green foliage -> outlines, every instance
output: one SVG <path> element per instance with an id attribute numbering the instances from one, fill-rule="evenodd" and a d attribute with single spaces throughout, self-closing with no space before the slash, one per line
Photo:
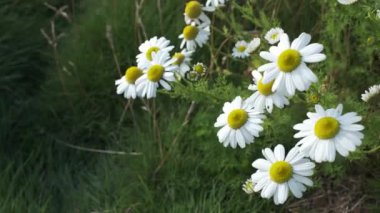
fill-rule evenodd
<path id="1" fill-rule="evenodd" d="M 326 177 L 342 181 L 363 163 L 376 170 L 378 165 L 369 163 L 378 157 L 380 113 L 360 100 L 360 95 L 368 86 L 380 82 L 379 72 L 380 20 L 375 17 L 375 9 L 380 7 L 380 2 L 373 0 L 364 0 L 350 6 L 343 6 L 332 0 L 288 1 L 284 0 L 270 1 L 249 0 L 245 1 L 230 1 L 227 6 L 213 14 L 212 37 L 208 46 L 199 51 L 193 61 L 206 63 L 209 68 L 206 76 L 193 83 L 184 79 L 173 85 L 173 92 L 160 91 L 156 100 L 127 102 L 115 94 L 114 80 L 121 75 L 126 67 L 134 65 L 139 44 L 147 37 L 166 36 L 178 48 L 180 41 L 178 37 L 184 25 L 182 10 L 185 2 L 168 0 L 156 1 L 145 1 L 140 11 L 136 11 L 135 2 L 122 0 L 80 1 L 81 14 L 76 14 L 73 22 L 58 46 L 58 57 L 46 59 L 53 53 L 43 42 L 39 29 L 46 24 L 47 9 L 41 9 L 41 13 L 33 13 L 35 22 L 20 21 L 0 36 L 1 52 L 7 52 L 11 48 L 18 50 L 0 59 L 5 71 L 1 73 L 0 93 L 13 100 L 6 103 L 21 101 L 30 89 L 41 85 L 40 93 L 17 106 L 18 110 L 10 110 L 5 104 L 1 106 L 0 134 L 5 150 L 1 157 L 3 162 L 13 162 L 1 166 L 1 182 L 10 184 L 0 185 L 1 211 L 10 212 L 130 212 L 271 212 L 286 211 L 295 199 L 291 198 L 285 206 L 273 206 L 272 201 L 259 198 L 258 193 L 248 197 L 240 188 L 242 183 L 254 172 L 251 166 L 252 161 L 261 157 L 261 149 L 281 143 L 289 150 L 298 141 L 292 137 L 295 132 L 292 127 L 306 118 L 306 112 L 315 110 L 312 95 L 316 95 L 319 103 L 325 107 L 335 107 L 339 103 L 344 104 L 344 112 L 356 111 L 363 117 L 365 139 L 362 146 L 347 159 L 339 157 L 333 164 L 329 163 L 320 164 L 315 175 L 316 187 L 311 192 L 320 186 Z M 252 81 L 250 71 L 264 63 L 256 51 L 249 60 L 237 60 L 232 58 L 230 53 L 237 40 L 258 37 L 262 38 L 261 51 L 269 48 L 264 39 L 265 32 L 275 26 L 280 26 L 293 38 L 304 32 L 312 33 L 313 41 L 324 44 L 327 61 L 311 66 L 320 80 L 307 92 L 298 94 L 292 98 L 290 106 L 283 109 L 275 109 L 265 120 L 264 131 L 255 143 L 242 150 L 225 148 L 218 142 L 213 124 L 220 113 L 224 102 L 232 100 L 236 96 L 248 97 L 252 94 L 247 88 Z M 109 155 L 70 149 L 67 144 L 104 150 L 123 150 L 124 155 Z M 14 6 L 8 3 L 0 6 L 0 22 L 8 23 L 12 20 L 20 18 L 20 14 L 9 15 Z M 37 1 L 19 7 L 20 11 L 34 11 L 24 7 L 40 8 L 41 1 Z M 380 176 L 370 170 L 365 172 L 370 186 L 377 185 L 370 180 Z M 39 67 L 48 65 L 46 81 L 41 82 L 45 75 Z M 115 47 L 113 52 L 109 42 L 110 36 Z M 375 186 L 371 196 L 379 196 Z M 17 95 L 9 95 L 8 91 L 16 91 Z M 118 59 L 120 66 L 114 62 L 114 56 Z"/>

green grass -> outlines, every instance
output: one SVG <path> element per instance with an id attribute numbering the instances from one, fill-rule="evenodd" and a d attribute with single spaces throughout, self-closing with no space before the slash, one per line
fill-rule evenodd
<path id="1" fill-rule="evenodd" d="M 283 206 L 274 206 L 271 200 L 260 199 L 258 195 L 248 196 L 240 189 L 242 184 L 253 172 L 251 162 L 261 156 L 261 149 L 283 142 L 288 149 L 296 142 L 292 138 L 294 131 L 284 131 L 291 126 L 303 120 L 307 111 L 313 107 L 304 101 L 308 93 L 299 95 L 292 100 L 292 106 L 283 110 L 275 110 L 265 123 L 265 135 L 243 150 L 226 149 L 217 142 L 216 131 L 213 125 L 224 101 L 228 101 L 238 94 L 245 96 L 250 95 L 245 89 L 251 79 L 242 72 L 252 63 L 248 61 L 238 63 L 228 58 L 226 65 L 222 64 L 220 57 L 216 59 L 212 78 L 192 85 L 175 85 L 176 92 L 168 94 L 162 93 L 156 101 L 134 101 L 133 107 L 124 112 L 127 102 L 115 94 L 114 80 L 119 78 L 118 70 L 134 64 L 139 44 L 144 40 L 143 31 L 136 21 L 134 1 L 118 0 L 81 1 L 76 3 L 74 21 L 69 24 L 58 18 L 58 31 L 67 34 L 59 43 L 57 59 L 53 57 L 53 52 L 39 32 L 41 26 L 47 29 L 52 13 L 37 1 L 27 4 L 12 4 L 8 2 L 0 7 L 1 22 L 8 23 L 17 19 L 11 30 L 2 30 L 5 34 L 0 36 L 1 62 L 6 65 L 0 77 L 0 91 L 5 101 L 0 104 L 0 137 L 2 146 L 0 158 L 0 212 L 231 212 L 268 212 L 287 211 L 297 200 L 292 198 Z M 345 111 L 354 110 L 366 115 L 369 108 L 359 100 L 359 95 L 367 86 L 379 82 L 379 39 L 374 37 L 373 45 L 366 44 L 367 39 L 380 33 L 379 21 L 373 18 L 366 18 L 366 12 L 374 10 L 364 5 L 380 6 L 378 2 L 368 0 L 356 7 L 340 7 L 330 0 L 295 3 L 284 1 L 270 1 L 266 3 L 250 0 L 251 6 L 240 7 L 236 4 L 215 15 L 217 26 L 226 26 L 229 35 L 217 28 L 213 42 L 217 45 L 230 35 L 245 38 L 250 35 L 247 30 L 264 30 L 279 22 L 294 38 L 300 32 L 304 31 L 313 33 L 313 41 L 321 41 L 326 47 L 326 52 L 331 60 L 314 67 L 321 81 L 311 89 L 322 94 L 320 87 L 327 85 L 328 91 L 322 95 L 321 102 L 331 107 L 342 101 L 345 105 Z M 372 112 L 372 119 L 366 119 L 366 138 L 362 147 L 347 159 L 340 158 L 333 164 L 321 164 L 315 177 L 316 186 L 306 192 L 306 199 L 311 197 L 326 184 L 338 185 L 344 182 L 346 177 L 355 177 L 360 170 L 366 181 L 356 183 L 367 187 L 375 185 L 374 189 L 362 192 L 372 198 L 365 204 L 377 207 L 378 185 L 371 182 L 380 176 L 375 172 L 380 166 L 369 162 L 379 158 L 377 153 L 366 155 L 365 151 L 378 146 L 380 117 L 378 112 Z M 140 14 L 147 36 L 165 36 L 177 46 L 183 22 L 181 13 L 184 3 L 179 1 L 162 0 L 159 8 L 155 1 L 146 1 Z M 91 152 L 70 148 L 67 144 L 93 149 L 123 151 L 125 155 Z M 116 56 L 120 63 L 120 68 L 115 65 L 112 51 L 106 36 L 107 26 L 111 26 Z M 194 59 L 207 63 L 215 47 L 207 46 Z M 222 56 L 231 50 L 235 37 L 221 51 Z M 192 100 L 196 100 L 195 108 L 187 118 L 188 110 Z M 274 20 L 270 17 L 274 8 L 280 9 Z M 366 165 L 373 169 L 361 170 L 361 165 Z M 167 159 L 161 168 L 159 163 L 162 158 Z M 224 68 L 227 77 L 219 77 Z M 142 109 L 143 104 L 148 104 L 149 110 Z M 160 156 L 161 143 L 164 157 Z M 294 11 L 299 11 L 293 16 L 288 16 Z M 188 118 L 188 123 L 183 125 L 184 119 Z M 18 12 L 11 12 L 16 7 Z"/>

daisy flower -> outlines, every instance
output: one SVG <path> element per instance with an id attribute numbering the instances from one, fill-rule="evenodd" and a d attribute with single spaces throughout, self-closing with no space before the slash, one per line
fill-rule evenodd
<path id="1" fill-rule="evenodd" d="M 319 163 L 325 161 L 334 162 L 336 155 L 336 150 L 341 155 L 345 157 L 351 152 L 355 150 L 357 146 L 361 145 L 364 136 L 360 131 L 364 129 L 363 125 L 355 124 L 363 119 L 354 112 L 347 113 L 342 115 L 343 106 L 340 103 L 335 110 L 334 108 L 325 110 L 319 105 L 315 105 L 316 113 L 307 112 L 308 119 L 299 124 L 296 124 L 293 128 L 299 132 L 293 136 L 296 138 L 303 138 L 296 144 L 299 146 L 302 153 Z"/>
<path id="2" fill-rule="evenodd" d="M 257 159 L 251 165 L 258 170 L 251 176 L 252 182 L 256 183 L 254 187 L 254 191 L 257 192 L 261 190 L 261 197 L 269 199 L 273 196 L 274 202 L 276 205 L 285 203 L 288 197 L 289 191 L 297 198 L 301 198 L 306 189 L 305 185 L 312 186 L 313 182 L 307 176 L 313 175 L 313 171 L 315 164 L 308 159 L 304 158 L 303 154 L 299 152 L 298 147 L 293 147 L 285 157 L 285 150 L 283 145 L 279 144 L 272 150 L 268 148 L 261 151 L 265 159 Z"/>
<path id="3" fill-rule="evenodd" d="M 177 70 L 182 77 L 185 76 L 186 72 L 188 72 L 190 69 L 191 56 L 193 53 L 193 51 L 188 51 L 184 49 L 180 52 L 175 53 L 173 57 L 175 59 L 176 59 L 174 63 L 173 64 L 178 66 L 178 68 Z"/>
<path id="4" fill-rule="evenodd" d="M 171 59 L 169 53 L 164 51 L 160 51 L 156 53 L 152 53 L 152 60 L 148 68 L 144 70 L 144 74 L 139 78 L 137 79 L 136 83 L 137 87 L 136 89 L 139 97 L 147 97 L 148 99 L 156 97 L 157 88 L 161 85 L 165 90 L 171 90 L 171 86 L 167 83 L 175 80 L 174 74 L 173 72 L 177 69 L 177 65 L 173 65 L 176 59 Z"/>
<path id="5" fill-rule="evenodd" d="M 199 63 L 196 63 L 193 67 L 192 71 L 194 71 L 200 76 L 202 76 L 206 74 L 207 68 L 203 63 L 197 62 Z"/>
<path id="6" fill-rule="evenodd" d="M 254 189 L 254 184 L 251 179 L 247 179 L 243 185 L 242 186 L 242 190 L 248 194 L 252 194 L 254 192 L 253 187 Z"/>
<path id="7" fill-rule="evenodd" d="M 136 88 L 135 83 L 138 78 L 143 74 L 142 70 L 137 67 L 133 66 L 126 70 L 125 75 L 120 78 L 120 79 L 115 81 L 115 85 L 117 85 L 117 94 L 124 94 L 124 97 L 128 99 L 133 98 L 131 99 L 135 99 L 136 97 Z"/>
<path id="8" fill-rule="evenodd" d="M 339 3 L 345 5 L 349 5 L 354 3 L 358 1 L 359 0 L 338 0 Z"/>
<path id="9" fill-rule="evenodd" d="M 211 7 L 215 7 L 213 8 L 224 6 L 225 4 L 225 2 L 229 1 L 227 0 L 207 0 L 206 5 L 206 6 Z"/>
<path id="10" fill-rule="evenodd" d="M 178 37 L 183 40 L 182 41 L 180 48 L 182 49 L 186 44 L 186 49 L 191 50 L 195 50 L 197 46 L 201 47 L 208 41 L 210 33 L 210 29 L 209 25 L 205 23 L 201 24 L 198 26 L 195 25 L 195 23 L 190 24 L 192 25 L 188 25 L 183 29 L 183 33 Z"/>
<path id="11" fill-rule="evenodd" d="M 168 46 L 170 45 L 170 41 L 163 37 L 157 38 L 158 37 L 154 37 L 149 40 L 146 41 L 142 44 L 139 47 L 140 54 L 136 55 L 138 66 L 139 68 L 145 69 L 149 66 L 151 61 L 152 61 L 152 54 L 153 52 L 157 53 L 159 51 L 169 52 L 175 47 L 173 46 Z"/>
<path id="12" fill-rule="evenodd" d="M 249 57 L 250 54 L 257 49 L 260 44 L 260 40 L 259 38 L 255 38 L 249 43 L 248 43 L 245 41 L 238 41 L 233 49 L 233 51 L 232 56 L 236 58 L 244 58 Z"/>
<path id="13" fill-rule="evenodd" d="M 249 85 L 248 89 L 254 91 L 256 91 L 246 100 L 252 102 L 255 108 L 261 110 L 265 109 L 270 113 L 271 113 L 273 109 L 273 105 L 274 105 L 279 108 L 283 108 L 285 105 L 289 105 L 289 102 L 285 95 L 278 90 L 274 92 L 272 91 L 273 81 L 267 84 L 263 84 L 262 81 L 262 75 L 258 72 L 256 70 L 252 72 L 253 80 L 255 84 Z"/>
<path id="14" fill-rule="evenodd" d="M 287 34 L 285 33 L 281 35 L 278 46 L 272 46 L 269 50 L 269 52 L 265 51 L 261 52 L 259 56 L 271 62 L 258 67 L 258 71 L 265 71 L 263 79 L 264 84 L 274 81 L 272 88 L 272 91 L 276 91 L 278 88 L 286 91 L 289 96 L 293 96 L 295 94 L 295 90 L 304 91 L 308 89 L 312 82 L 317 82 L 317 76 L 307 67 L 306 63 L 314 63 L 322 61 L 326 59 L 326 55 L 321 53 L 323 49 L 323 45 L 316 43 L 310 44 L 311 37 L 309 34 L 303 33 L 291 43 L 290 42 Z"/>
<path id="15" fill-rule="evenodd" d="M 223 113 L 218 117 L 216 123 L 213 125 L 218 128 L 221 127 L 217 134 L 220 144 L 222 142 L 225 147 L 230 146 L 235 149 L 239 144 L 240 148 L 245 148 L 246 144 L 254 143 L 254 137 L 258 137 L 260 132 L 263 130 L 262 124 L 265 117 L 262 113 L 262 111 L 255 110 L 253 105 L 249 102 L 245 101 L 239 96 L 231 102 L 225 102 L 223 109 Z"/>
<path id="16" fill-rule="evenodd" d="M 361 99 L 365 102 L 368 102 L 375 97 L 378 96 L 379 99 L 380 97 L 380 84 L 378 85 L 374 85 L 370 87 L 369 88 L 369 89 L 365 91 L 365 93 L 361 95 Z"/>
<path id="17" fill-rule="evenodd" d="M 210 24 L 210 20 L 206 14 L 202 11 L 208 11 L 210 12 L 214 10 L 214 8 L 206 7 L 205 7 L 200 3 L 197 1 L 194 0 L 187 3 L 186 4 L 185 11 L 184 15 L 186 24 L 190 24 L 193 22 L 194 22 L 199 25 L 199 24 L 204 23 Z"/>
<path id="18" fill-rule="evenodd" d="M 285 32 L 284 31 L 282 28 L 276 27 L 271 29 L 266 33 L 265 38 L 268 42 L 270 44 L 274 44 L 280 41 L 280 39 L 281 35 Z"/>

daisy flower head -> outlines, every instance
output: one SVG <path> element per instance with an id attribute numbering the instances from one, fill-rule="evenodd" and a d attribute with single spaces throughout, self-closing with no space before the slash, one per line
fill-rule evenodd
<path id="1" fill-rule="evenodd" d="M 205 15 L 204 11 L 209 11 L 209 12 L 214 10 L 214 8 L 206 7 L 203 6 L 199 1 L 193 0 L 186 3 L 186 5 L 184 15 L 186 24 L 190 24 L 193 22 L 194 22 L 199 25 L 199 24 L 204 23 L 210 24 L 210 20 L 206 14 Z"/>
<path id="2" fill-rule="evenodd" d="M 237 42 L 234 47 L 233 50 L 232 56 L 236 58 L 244 58 L 249 57 L 250 54 L 257 49 L 260 44 L 260 39 L 258 38 L 254 38 L 251 42 L 247 43 L 247 42 L 242 40 Z"/>
<path id="3" fill-rule="evenodd" d="M 168 53 L 175 47 L 173 46 L 169 46 L 171 42 L 164 37 L 157 38 L 156 36 L 146 41 L 142 44 L 139 47 L 140 54 L 136 55 L 138 66 L 139 68 L 145 69 L 149 66 L 151 61 L 152 61 L 152 53 L 156 53 L 159 51 L 168 52 Z"/>
<path id="4" fill-rule="evenodd" d="M 138 78 L 136 82 L 136 86 L 137 94 L 141 97 L 145 97 L 149 99 L 156 97 L 157 89 L 160 85 L 167 90 L 171 90 L 171 86 L 167 83 L 175 80 L 174 72 L 177 68 L 177 65 L 173 65 L 176 59 L 170 57 L 169 52 L 160 51 L 152 54 L 152 60 L 148 68 L 144 70 L 144 74 L 139 78 Z"/>
<path id="5" fill-rule="evenodd" d="M 199 63 L 197 63 L 194 65 L 193 66 L 192 71 L 194 71 L 200 76 L 204 76 L 206 74 L 207 68 L 203 63 L 197 62 Z"/>
<path id="6" fill-rule="evenodd" d="M 304 153 L 307 156 L 319 163 L 325 161 L 334 162 L 336 155 L 336 151 L 341 155 L 345 157 L 348 156 L 349 152 L 355 151 L 356 147 L 361 145 L 364 136 L 361 132 L 365 127 L 357 123 L 363 119 L 354 112 L 350 112 L 342 115 L 343 106 L 340 103 L 335 110 L 334 108 L 325 110 L 319 105 L 315 105 L 316 113 L 311 112 L 307 113 L 308 119 L 304 120 L 303 123 L 297 124 L 293 127 L 293 129 L 300 131 L 293 136 L 296 138 L 302 138 L 297 144 L 300 148 L 300 152 Z"/>
<path id="7" fill-rule="evenodd" d="M 188 26 L 184 27 L 183 32 L 178 38 L 182 39 L 181 45 L 181 49 L 185 47 L 186 44 L 186 50 L 195 50 L 197 46 L 201 47 L 208 41 L 210 33 L 210 28 L 208 24 L 207 23 L 203 23 L 197 26 L 193 23 L 190 25 L 186 25 Z"/>
<path id="8" fill-rule="evenodd" d="M 215 7 L 213 8 L 224 6 L 225 4 L 228 0 L 207 0 L 206 5 L 206 6 L 211 7 Z"/>
<path id="9" fill-rule="evenodd" d="M 143 71 L 137 67 L 136 66 L 132 66 L 127 69 L 124 76 L 123 76 L 118 80 L 115 81 L 115 85 L 117 85 L 117 94 L 124 94 L 124 97 L 128 99 L 133 98 L 131 99 L 135 99 L 137 95 L 136 90 L 135 82 L 143 73 Z"/>
<path id="10" fill-rule="evenodd" d="M 254 189 L 254 183 L 253 183 L 251 178 L 249 178 L 249 180 L 248 178 L 242 186 L 242 189 L 245 193 L 250 194 L 254 193 L 253 187 Z"/>
<path id="11" fill-rule="evenodd" d="M 378 85 L 374 85 L 368 88 L 368 90 L 366 90 L 364 94 L 361 95 L 361 99 L 365 102 L 376 102 L 380 103 L 380 84 Z"/>
<path id="12" fill-rule="evenodd" d="M 249 102 L 245 101 L 239 96 L 231 102 L 226 102 L 223 107 L 223 113 L 218 117 L 216 122 L 214 126 L 220 129 L 217 134 L 220 143 L 222 143 L 225 147 L 230 146 L 235 149 L 238 145 L 241 148 L 245 148 L 246 144 L 254 143 L 254 138 L 259 137 L 259 133 L 263 130 L 262 124 L 265 117 L 262 113 L 262 111 L 256 110 L 253 105 Z"/>
<path id="13" fill-rule="evenodd" d="M 359 0 L 338 0 L 339 3 L 345 5 L 349 5 L 354 3 L 358 1 Z"/>
<path id="14" fill-rule="evenodd" d="M 254 91 L 256 91 L 246 100 L 252 102 L 255 108 L 261 110 L 265 109 L 270 113 L 271 113 L 273 109 L 273 105 L 274 105 L 279 108 L 283 108 L 285 105 L 289 105 L 289 102 L 286 96 L 278 90 L 274 92 L 272 91 L 273 81 L 268 83 L 269 84 L 263 84 L 262 81 L 262 75 L 258 72 L 256 70 L 252 72 L 252 73 L 254 84 L 249 85 L 248 89 Z"/>
<path id="15" fill-rule="evenodd" d="M 261 152 L 266 159 L 257 159 L 251 165 L 258 170 L 250 177 L 255 184 L 254 189 L 255 192 L 261 191 L 261 197 L 268 199 L 272 197 L 276 205 L 285 203 L 289 195 L 289 191 L 297 198 L 301 198 L 306 190 L 305 186 L 312 186 L 313 184 L 312 180 L 307 177 L 313 175 L 313 171 L 315 164 L 308 159 L 301 153 L 299 152 L 298 147 L 293 147 L 285 157 L 285 150 L 283 145 L 280 144 L 275 147 L 273 151 L 267 147 Z"/>
<path id="16" fill-rule="evenodd" d="M 314 63 L 322 61 L 326 59 L 326 55 L 321 53 L 323 50 L 323 45 L 316 43 L 309 44 L 311 39 L 310 34 L 303 33 L 291 43 L 290 43 L 288 35 L 285 33 L 281 35 L 278 46 L 273 46 L 267 51 L 260 52 L 261 57 L 271 62 L 258 67 L 259 72 L 265 71 L 263 78 L 263 83 L 265 84 L 274 81 L 272 91 L 279 89 L 286 91 L 289 96 L 293 96 L 295 94 L 295 90 L 304 91 L 308 89 L 313 82 L 317 82 L 317 77 L 308 67 L 305 63 Z"/>
<path id="17" fill-rule="evenodd" d="M 188 72 L 190 69 L 191 56 L 193 53 L 193 51 L 188 51 L 185 49 L 180 52 L 175 53 L 173 56 L 173 57 L 175 60 L 175 62 L 173 64 L 178 66 L 177 72 L 183 77 L 185 76 L 186 72 Z"/>
<path id="18" fill-rule="evenodd" d="M 270 44 L 274 44 L 280 41 L 280 39 L 281 35 L 285 32 L 284 31 L 282 28 L 276 27 L 271 29 L 266 33 L 265 38 L 268 42 Z"/>

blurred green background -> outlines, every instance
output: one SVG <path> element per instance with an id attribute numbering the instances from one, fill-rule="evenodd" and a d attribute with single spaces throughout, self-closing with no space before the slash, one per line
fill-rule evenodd
<path id="1" fill-rule="evenodd" d="M 191 84 L 181 82 L 174 85 L 175 92 L 159 94 L 157 100 L 128 102 L 116 95 L 114 82 L 128 66 L 134 65 L 139 43 L 155 35 L 168 37 L 177 48 L 180 41 L 178 37 L 184 25 L 182 12 L 186 1 L 162 0 L 27 0 L 1 0 L 0 6 L 0 212 L 290 212 L 302 212 L 306 210 L 341 212 L 346 211 L 375 212 L 379 209 L 380 191 L 379 139 L 380 111 L 360 101 L 360 94 L 371 85 L 380 83 L 380 21 L 376 16 L 376 9 L 380 9 L 380 2 L 376 0 L 364 0 L 350 6 L 343 6 L 332 0 L 273 0 L 269 1 L 249 0 L 233 1 L 213 15 L 213 36 L 209 46 L 202 48 L 194 59 L 211 66 L 210 77 Z M 244 150 L 227 148 L 218 143 L 214 123 L 221 110 L 223 102 L 232 100 L 236 95 L 249 96 L 247 88 L 251 81 L 248 71 L 262 62 L 256 53 L 250 60 L 232 61 L 229 53 L 236 40 L 263 34 L 273 26 L 281 26 L 293 38 L 302 32 L 311 32 L 314 42 L 324 43 L 328 61 L 312 67 L 321 80 L 306 93 L 297 95 L 292 101 L 292 105 L 284 110 L 275 110 L 265 123 L 265 134 Z M 339 158 L 332 164 L 318 164 L 314 187 L 309 189 L 302 200 L 290 198 L 284 206 L 274 206 L 272 200 L 265 200 L 256 195 L 247 195 L 241 189 L 242 184 L 254 171 L 250 164 L 261 155 L 261 149 L 282 143 L 289 149 L 294 143 L 292 126 L 305 118 L 306 112 L 314 109 L 307 97 L 317 94 L 320 103 L 329 108 L 343 102 L 345 111 L 356 111 L 364 117 L 365 139 L 362 146 L 347 159 Z"/>

